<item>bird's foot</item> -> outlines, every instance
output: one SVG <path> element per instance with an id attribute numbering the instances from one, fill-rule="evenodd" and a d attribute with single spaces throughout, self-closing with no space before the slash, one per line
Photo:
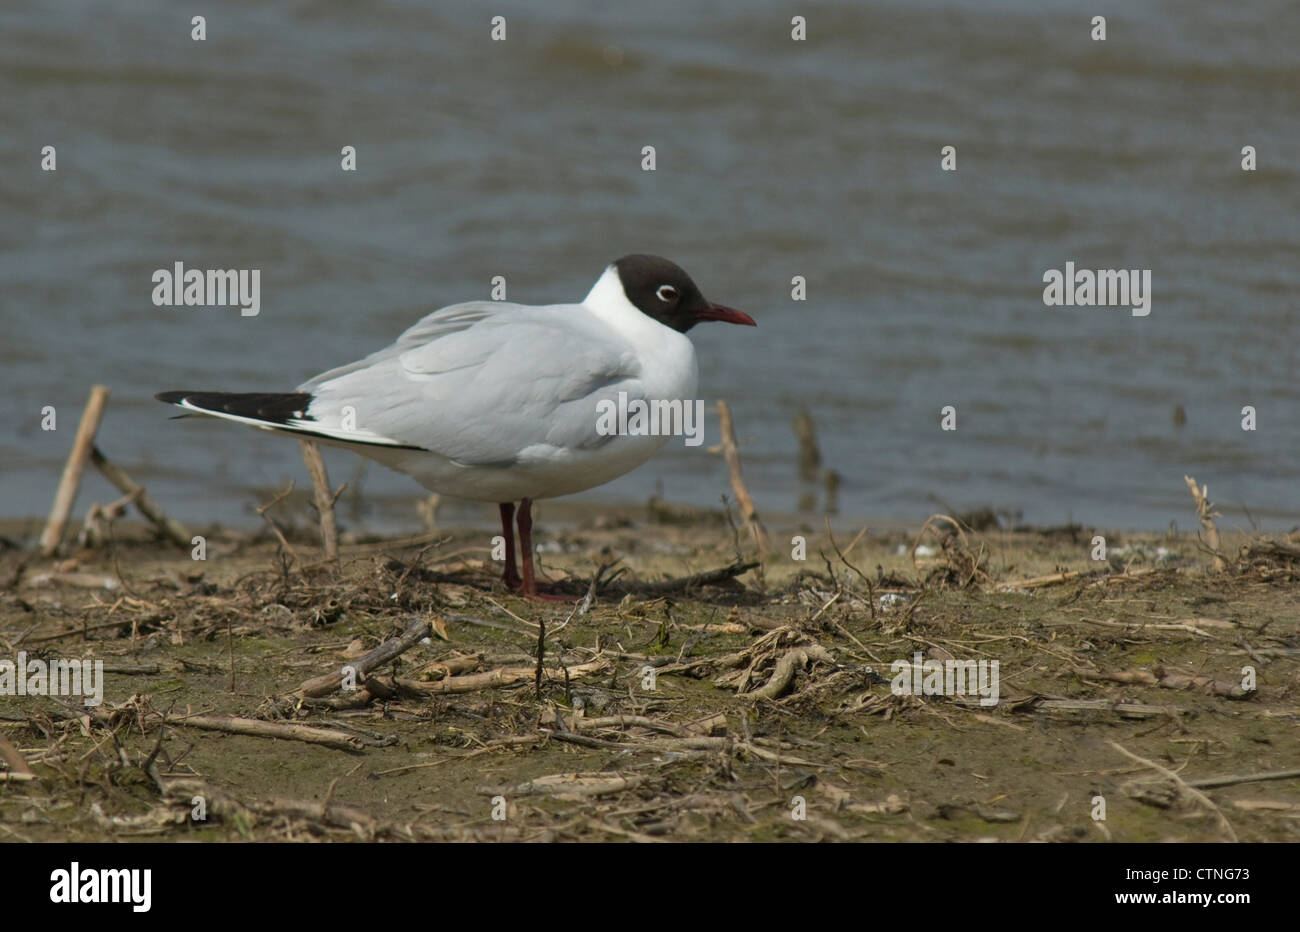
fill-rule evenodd
<path id="1" fill-rule="evenodd" d="M 519 592 L 518 595 L 529 600 L 546 603 L 559 604 L 567 604 L 571 605 L 579 601 L 579 597 L 538 591 L 534 591 L 530 593 Z"/>
<path id="2" fill-rule="evenodd" d="M 512 584 L 508 578 L 505 583 L 514 595 L 533 601 L 548 603 L 560 603 L 571 604 L 577 601 L 579 597 L 542 591 L 538 588 L 536 584 L 526 585 L 524 580 L 518 580 Z"/>

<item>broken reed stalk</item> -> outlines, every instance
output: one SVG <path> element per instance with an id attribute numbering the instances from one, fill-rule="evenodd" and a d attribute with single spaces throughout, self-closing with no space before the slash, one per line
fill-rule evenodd
<path id="1" fill-rule="evenodd" d="M 1191 799 L 1203 806 L 1212 814 L 1230 841 L 1236 843 L 1238 839 L 1235 831 L 1218 806 L 1207 796 L 1189 784 L 1177 773 L 1155 762 L 1137 755 L 1112 740 L 1107 740 L 1107 744 L 1128 758 L 1153 770 L 1175 784 L 1178 795 Z"/>
<path id="2" fill-rule="evenodd" d="M 167 516 L 156 502 L 150 498 L 144 488 L 134 481 L 127 473 L 107 459 L 97 446 L 92 446 L 91 457 L 93 464 L 111 483 L 132 500 L 138 510 L 166 537 L 180 546 L 187 548 L 191 546 L 192 538 L 190 533 L 183 524 Z"/>
<path id="3" fill-rule="evenodd" d="M 430 695 L 457 694 L 491 688 L 504 687 L 536 680 L 536 666 L 520 667 L 497 668 L 477 673 L 446 677 L 435 682 L 398 680 L 400 686 L 415 693 Z M 543 677 L 557 680 L 574 679 L 608 673 L 614 666 L 604 658 L 598 657 L 591 661 L 570 667 L 544 669 Z"/>
<path id="4" fill-rule="evenodd" d="M 128 494 L 105 506 L 93 502 L 88 510 L 81 530 L 77 536 L 78 544 L 93 548 L 101 546 L 112 536 L 107 528 L 113 522 L 119 519 L 125 514 L 127 507 L 138 497 L 134 494 Z"/>
<path id="5" fill-rule="evenodd" d="M 1300 769 L 1290 769 L 1288 770 L 1264 772 L 1248 774 L 1219 776 L 1186 781 L 1189 787 L 1200 789 L 1221 787 L 1246 783 L 1300 778 Z"/>
<path id="6" fill-rule="evenodd" d="M 364 749 L 364 744 L 359 738 L 329 729 L 292 723 L 275 722 L 221 715 L 190 715 L 168 720 L 171 725 L 187 726 L 239 735 L 296 740 L 348 751 L 359 751 Z"/>
<path id="7" fill-rule="evenodd" d="M 1221 680 L 1206 676 L 1175 673 L 1166 671 L 1158 665 L 1154 671 L 1143 670 L 1085 673 L 1080 674 L 1083 679 L 1091 678 L 1126 684 L 1148 685 L 1179 690 L 1197 690 L 1207 694 L 1232 699 L 1254 699 L 1257 694 L 1255 690 L 1246 690 L 1237 681 Z"/>
<path id="8" fill-rule="evenodd" d="M 297 555 L 278 525 L 269 513 L 271 509 L 290 495 L 294 487 L 294 480 L 290 479 L 287 488 L 278 493 L 272 500 L 257 508 L 257 512 L 268 524 L 276 535 L 285 553 L 297 560 Z"/>
<path id="9" fill-rule="evenodd" d="M 40 553 L 46 557 L 53 556 L 60 544 L 77 495 L 85 467 L 90 458 L 95 438 L 109 395 L 109 388 L 98 384 L 93 386 L 60 480 L 47 524 L 40 539 Z"/>
<path id="10" fill-rule="evenodd" d="M 387 640 L 361 657 L 346 664 L 354 669 L 358 683 L 364 680 L 369 672 L 390 662 L 433 633 L 430 622 L 427 618 L 418 618 L 409 624 L 401 636 Z M 343 682 L 343 673 L 337 671 L 309 679 L 300 685 L 292 695 L 298 698 L 316 698 L 326 696 L 335 691 Z"/>
<path id="11" fill-rule="evenodd" d="M 732 489 L 739 503 L 748 528 L 761 555 L 765 555 L 771 551 L 770 539 L 758 516 L 754 503 L 744 482 L 735 434 L 728 405 L 724 400 L 719 399 L 717 403 L 724 456 L 728 467 Z"/>
<path id="12" fill-rule="evenodd" d="M 300 439 L 302 455 L 313 482 L 315 503 L 319 515 L 325 560 L 330 561 L 336 560 L 338 556 L 337 531 L 334 512 L 334 503 L 338 493 L 332 493 L 325 465 L 319 449 L 314 440 Z"/>
<path id="13" fill-rule="evenodd" d="M 1208 486 L 1198 487 L 1194 478 L 1185 475 L 1184 479 L 1196 503 L 1198 520 L 1206 535 L 1206 544 L 1214 553 L 1213 568 L 1215 572 L 1222 572 L 1226 570 L 1226 563 L 1220 555 L 1219 537 L 1214 518 L 1221 515 L 1214 510 L 1214 504 L 1208 500 Z"/>
<path id="14" fill-rule="evenodd" d="M 799 477 L 806 481 L 816 480 L 821 463 L 821 456 L 817 442 L 814 420 L 806 409 L 801 409 L 793 421 L 793 428 L 800 445 L 799 466 Z"/>
<path id="15" fill-rule="evenodd" d="M 841 479 L 839 473 L 832 469 L 825 471 L 823 479 L 825 492 L 825 512 L 830 513 L 838 513 L 838 491 Z"/>
<path id="16" fill-rule="evenodd" d="M 536 698 L 541 699 L 544 670 L 545 645 L 546 627 L 544 618 L 539 617 L 539 629 L 537 647 L 537 661 L 535 675 L 535 688 Z"/>
<path id="17" fill-rule="evenodd" d="M 735 563 L 727 567 L 680 578 L 642 584 L 636 587 L 637 591 L 652 595 L 659 595 L 681 591 L 690 591 L 706 585 L 714 585 L 725 582 L 758 567 L 760 563 L 756 561 Z"/>

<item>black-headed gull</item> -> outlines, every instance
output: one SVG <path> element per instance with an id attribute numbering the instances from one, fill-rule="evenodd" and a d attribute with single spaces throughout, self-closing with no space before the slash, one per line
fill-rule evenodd
<path id="1" fill-rule="evenodd" d="M 395 343 L 358 361 L 320 374 L 289 393 L 169 391 L 155 397 L 184 409 L 353 449 L 417 480 L 429 490 L 472 500 L 498 503 L 505 542 L 505 584 L 527 596 L 538 597 L 533 562 L 530 507 L 533 500 L 569 494 L 601 485 L 647 461 L 675 430 L 672 424 L 652 432 L 625 412 L 680 401 L 677 417 L 694 399 L 698 375 L 696 353 L 685 332 L 701 321 L 712 320 L 754 326 L 754 320 L 743 312 L 708 302 L 684 270 L 662 257 L 633 254 L 609 265 L 581 303 L 537 306 L 491 301 L 464 302 L 431 313 L 402 334 Z M 517 502 L 523 577 L 516 568 L 512 520 Z M 620 418 L 605 417 L 617 405 Z"/>

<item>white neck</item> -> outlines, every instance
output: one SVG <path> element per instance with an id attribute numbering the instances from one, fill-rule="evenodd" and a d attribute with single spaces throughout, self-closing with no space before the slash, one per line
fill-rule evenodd
<path id="1" fill-rule="evenodd" d="M 595 316 L 620 333 L 629 338 L 642 340 L 660 335 L 662 331 L 676 332 L 645 314 L 627 299 L 616 266 L 609 265 L 583 300 L 583 305 Z"/>
<path id="2" fill-rule="evenodd" d="M 610 265 L 604 271 L 582 302 L 595 312 L 622 312 L 642 314 L 626 297 L 618 271 L 614 265 Z"/>
<path id="3" fill-rule="evenodd" d="M 651 397 L 675 398 L 693 398 L 697 388 L 698 370 L 694 346 L 687 336 L 649 317 L 627 299 L 616 267 L 610 266 L 603 273 L 584 300 L 583 305 L 590 313 L 631 345 L 642 389 Z"/>

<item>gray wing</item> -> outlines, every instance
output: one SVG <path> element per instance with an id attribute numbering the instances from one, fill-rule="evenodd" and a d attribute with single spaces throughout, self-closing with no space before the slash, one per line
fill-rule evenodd
<path id="1" fill-rule="evenodd" d="M 593 319 L 582 313 L 580 330 L 572 318 L 581 311 L 572 306 L 529 307 L 495 302 L 471 302 L 436 311 L 410 327 L 394 344 L 359 361 L 321 374 L 298 388 L 314 396 L 308 411 L 316 427 L 339 440 L 421 447 L 466 465 L 510 464 L 532 447 L 591 449 L 612 439 L 597 432 L 597 402 L 627 392 L 628 399 L 645 398 L 635 357 Z"/>

